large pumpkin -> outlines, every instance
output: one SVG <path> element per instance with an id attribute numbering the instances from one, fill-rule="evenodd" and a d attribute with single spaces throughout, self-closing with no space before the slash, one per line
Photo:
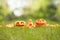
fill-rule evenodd
<path id="1" fill-rule="evenodd" d="M 46 24 L 46 20 L 42 19 L 37 19 L 39 20 L 36 20 L 35 26 L 46 26 L 47 22 Z"/>

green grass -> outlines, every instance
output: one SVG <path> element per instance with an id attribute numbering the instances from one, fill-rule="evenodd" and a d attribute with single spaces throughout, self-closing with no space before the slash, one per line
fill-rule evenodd
<path id="1" fill-rule="evenodd" d="M 15 27 L 17 28 L 12 28 L 0 27 L 0 40 L 60 40 L 60 27 L 55 28 L 49 27 L 44 27 L 32 28 L 28 29 L 30 28 L 21 28 Z"/>

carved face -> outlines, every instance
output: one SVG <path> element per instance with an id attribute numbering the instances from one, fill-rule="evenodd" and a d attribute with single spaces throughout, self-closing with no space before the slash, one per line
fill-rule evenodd
<path id="1" fill-rule="evenodd" d="M 39 26 L 46 26 L 46 21 L 42 19 L 38 19 L 40 20 L 36 20 L 36 24 L 34 25 Z"/>
<path id="2" fill-rule="evenodd" d="M 25 22 L 23 21 L 17 21 L 16 23 L 15 21 L 15 26 L 25 26 Z"/>

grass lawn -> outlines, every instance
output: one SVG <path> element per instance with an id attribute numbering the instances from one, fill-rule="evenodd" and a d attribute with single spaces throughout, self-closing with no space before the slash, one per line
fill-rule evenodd
<path id="1" fill-rule="evenodd" d="M 0 27 L 0 40 L 60 40 L 60 27 L 55 28 L 51 27 L 44 27 L 32 28 L 20 28 L 18 27 L 12 28 Z"/>

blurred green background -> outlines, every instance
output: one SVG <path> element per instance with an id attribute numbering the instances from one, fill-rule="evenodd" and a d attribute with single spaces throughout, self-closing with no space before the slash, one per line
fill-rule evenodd
<path id="1" fill-rule="evenodd" d="M 23 4 L 23 7 L 19 7 L 19 6 L 17 8 L 15 4 L 15 8 L 13 6 L 10 7 L 9 2 L 8 0 L 0 0 L 0 22 L 3 22 L 3 21 L 14 21 L 14 20 L 28 20 L 28 19 L 33 19 L 33 20 L 40 19 L 40 18 L 43 18 L 47 20 L 54 21 L 54 22 L 60 22 L 60 18 L 59 17 L 60 17 L 60 1 L 59 0 L 31 0 L 32 3 L 31 5 L 30 4 L 28 4 L 28 1 L 26 2 L 29 6 L 26 5 L 24 6 Z M 18 3 L 19 0 L 18 1 L 15 0 L 16 1 L 16 4 Z M 21 15 L 19 15 L 19 10 Z M 14 13 L 17 13 L 18 15 L 14 14 Z M 22 5 L 19 4 L 20 6 L 22 6 Z M 12 2 L 11 4 L 13 4 L 14 5 Z M 13 7 L 12 9 L 11 7 Z M 13 10 L 13 8 L 15 9 Z M 11 8 L 11 11 L 10 8 Z M 15 11 L 18 11 L 18 12 Z M 21 11 L 21 10 L 23 10 Z M 24 1 L 24 0 L 23 0 Z M 23 3 L 24 3 L 24 2 Z"/>

